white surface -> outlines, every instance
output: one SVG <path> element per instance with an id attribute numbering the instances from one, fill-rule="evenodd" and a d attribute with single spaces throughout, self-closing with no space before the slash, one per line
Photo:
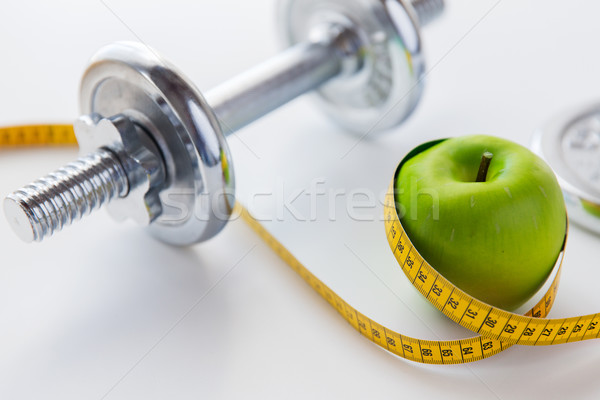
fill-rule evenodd
<path id="1" fill-rule="evenodd" d="M 415 397 L 432 399 L 597 398 L 600 393 L 597 371 L 600 349 L 596 341 L 544 348 L 515 347 L 491 359 L 463 366 L 423 366 L 396 358 L 361 337 L 239 221 L 232 222 L 221 235 L 209 242 L 183 250 L 156 243 L 132 224 L 115 224 L 101 211 L 42 244 L 22 245 L 2 220 L 0 228 L 0 399 L 366 398 Z M 493 133 L 527 145 L 532 131 L 556 111 L 598 97 L 597 83 L 600 60 L 596 47 L 600 4 L 582 1 L 449 1 L 445 16 L 424 32 L 429 71 L 426 94 L 415 115 L 393 134 L 360 142 L 344 134 L 302 99 L 251 126 L 231 140 L 241 200 L 268 221 L 268 226 L 310 269 L 358 309 L 392 329 L 421 338 L 453 338 L 470 335 L 444 318 L 407 285 L 385 242 L 379 207 L 356 211 L 374 221 L 352 221 L 344 205 L 355 189 L 369 189 L 378 197 L 384 192 L 400 157 L 417 144 L 430 139 L 470 133 Z M 72 121 L 77 115 L 77 89 L 80 75 L 93 51 L 110 41 L 142 39 L 177 65 L 204 90 L 275 53 L 277 47 L 273 0 L 107 2 L 112 12 L 101 1 L 6 2 L 0 12 L 0 125 L 29 122 Z M 572 226 L 561 287 L 552 317 L 598 312 L 600 293 L 592 279 L 600 278 L 596 263 L 600 254 L 599 238 Z M 1 150 L 0 155 L 0 196 L 75 157 L 75 149 Z M 318 196 L 315 219 L 309 214 L 310 196 L 303 194 L 292 205 L 310 221 L 298 221 L 277 203 L 318 182 L 318 189 L 329 194 Z M 335 221 L 330 221 L 329 203 L 337 189 L 347 194 L 336 197 Z M 280 193 L 279 197 L 253 196 L 266 191 Z"/>

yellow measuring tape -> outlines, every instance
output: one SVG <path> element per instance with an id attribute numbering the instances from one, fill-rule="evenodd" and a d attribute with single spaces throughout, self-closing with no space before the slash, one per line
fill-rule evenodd
<path id="1" fill-rule="evenodd" d="M 42 125 L 35 125 L 17 126 L 0 128 L 0 148 L 5 147 L 34 146 L 64 145 L 67 144 L 77 144 L 72 125 L 62 124 L 46 124 Z"/>
<path id="2" fill-rule="evenodd" d="M 422 340 L 403 335 L 386 328 L 358 311 L 342 299 L 315 276 L 256 220 L 238 203 L 238 211 L 246 223 L 288 264 L 316 291 L 328 302 L 360 333 L 376 344 L 403 358 L 418 362 L 432 364 L 456 364 L 474 361 L 490 357 L 515 344 L 536 346 L 558 344 L 599 338 L 600 334 L 600 313 L 561 319 L 545 319 L 552 307 L 558 287 L 564 254 L 564 248 L 559 256 L 557 273 L 550 287 L 541 300 L 525 315 L 511 313 L 485 304 L 462 291 L 442 276 L 419 254 L 410 241 L 400 222 L 395 206 L 392 183 L 389 188 L 384 207 L 387 238 L 396 259 L 409 280 L 437 309 L 458 324 L 478 334 L 471 338 L 449 341 Z M 40 145 L 76 144 L 72 125 L 34 125 L 0 128 L 0 147 Z"/>

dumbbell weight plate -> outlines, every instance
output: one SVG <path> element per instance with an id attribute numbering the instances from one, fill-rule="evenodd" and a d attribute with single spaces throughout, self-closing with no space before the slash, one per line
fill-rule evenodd
<path id="1" fill-rule="evenodd" d="M 361 67 L 357 72 L 340 76 L 318 89 L 316 95 L 322 109 L 341 125 L 350 131 L 362 135 L 375 131 L 382 131 L 396 126 L 410 115 L 420 99 L 423 89 L 423 77 L 425 69 L 418 26 L 411 7 L 400 0 L 285 0 L 281 2 L 279 22 L 286 47 L 309 40 L 321 27 L 339 25 L 348 26 L 359 35 L 360 48 L 359 53 Z"/>

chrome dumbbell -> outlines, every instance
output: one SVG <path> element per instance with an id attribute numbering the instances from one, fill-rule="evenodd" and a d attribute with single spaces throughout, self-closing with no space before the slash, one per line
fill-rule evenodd
<path id="1" fill-rule="evenodd" d="M 82 80 L 80 96 L 81 116 L 74 126 L 82 158 L 10 194 L 4 202 L 5 214 L 14 231 L 25 241 L 38 241 L 105 204 L 111 215 L 119 219 L 132 218 L 146 227 L 152 235 L 167 243 L 185 245 L 209 239 L 224 227 L 234 206 L 234 176 L 226 136 L 304 93 L 316 89 L 323 110 L 351 131 L 384 130 L 403 122 L 420 100 L 424 70 L 419 27 L 443 11 L 443 0 L 287 0 L 281 6 L 284 36 L 290 47 L 279 55 L 210 91 L 203 97 L 187 79 L 148 47 L 133 43 L 117 43 L 101 49 L 94 57 Z"/>

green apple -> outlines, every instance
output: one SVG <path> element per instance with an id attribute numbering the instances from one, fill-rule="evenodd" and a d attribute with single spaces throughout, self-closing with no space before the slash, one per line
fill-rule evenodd
<path id="1" fill-rule="evenodd" d="M 509 310 L 519 307 L 538 291 L 550 274 L 564 243 L 566 227 L 566 210 L 561 190 L 553 172 L 544 161 L 524 147 L 507 140 L 490 136 L 477 135 L 452 138 L 415 149 L 400 167 L 396 182 L 396 202 L 399 215 L 406 232 L 420 254 L 445 277 L 467 293 L 489 304 Z M 489 169 L 481 161 L 487 157 Z M 484 178 L 477 182 L 477 176 L 482 173 Z"/>

